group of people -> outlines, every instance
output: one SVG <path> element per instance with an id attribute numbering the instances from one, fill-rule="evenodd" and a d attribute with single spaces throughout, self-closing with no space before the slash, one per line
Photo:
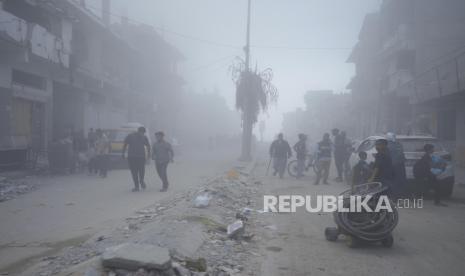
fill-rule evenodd
<path id="1" fill-rule="evenodd" d="M 90 175 L 97 174 L 101 177 L 105 178 L 108 174 L 109 164 L 109 158 L 108 154 L 110 153 L 110 142 L 107 136 L 103 130 L 99 129 L 95 130 L 92 128 L 88 131 L 87 142 L 88 147 L 87 151 L 88 171 Z"/>
<path id="2" fill-rule="evenodd" d="M 376 140 L 375 145 L 376 150 L 375 159 L 370 165 L 367 161 L 368 154 L 364 151 L 358 151 L 359 161 L 351 169 L 349 162 L 350 157 L 354 151 L 351 141 L 347 137 L 345 132 L 336 128 L 331 131 L 333 140 L 328 132 L 324 134 L 322 140 L 317 143 L 316 157 L 313 165 L 316 167 L 316 178 L 314 184 L 318 185 L 321 181 L 325 184 L 329 184 L 328 179 L 333 156 L 337 172 L 336 183 L 345 180 L 353 185 L 357 185 L 370 182 L 380 182 L 388 188 L 388 194 L 393 198 L 398 198 L 404 194 L 407 184 L 404 153 L 402 144 L 396 139 L 396 135 L 392 133 L 387 133 L 386 138 Z M 436 205 L 444 206 L 440 199 L 441 194 L 436 176 L 441 172 L 441 162 L 433 155 L 434 146 L 427 143 L 424 147 L 425 152 L 422 158 L 417 161 L 413 168 L 415 180 L 425 186 L 434 190 L 434 201 Z M 292 149 L 281 132 L 271 145 L 269 151 L 270 155 L 273 160 L 274 176 L 278 174 L 282 179 L 287 165 L 287 161 L 292 155 Z M 307 136 L 303 134 L 298 134 L 299 140 L 293 147 L 297 158 L 297 178 L 302 177 L 305 169 L 308 152 L 306 144 Z"/>
<path id="3" fill-rule="evenodd" d="M 333 129 L 332 131 L 333 137 L 332 141 L 329 133 L 325 133 L 322 140 L 317 143 L 317 168 L 318 166 L 317 176 L 315 184 L 319 184 L 322 179 L 324 184 L 328 184 L 328 179 L 331 161 L 334 152 L 335 163 L 337 170 L 336 182 L 342 182 L 344 176 L 343 172 L 349 169 L 349 159 L 352 152 L 352 143 L 348 140 L 344 131 L 340 132 L 339 129 Z M 306 162 L 309 151 L 306 144 L 308 136 L 302 133 L 298 135 L 299 141 L 291 148 L 289 144 L 284 138 L 283 134 L 279 133 L 277 138 L 271 145 L 269 151 L 270 156 L 273 161 L 274 175 L 275 176 L 279 174 L 280 178 L 283 178 L 287 165 L 287 161 L 293 154 L 292 149 L 295 151 L 297 160 L 297 178 L 303 177 L 306 169 Z"/>
<path id="4" fill-rule="evenodd" d="M 171 144 L 164 140 L 164 133 L 160 131 L 155 133 L 156 141 L 151 146 L 146 135 L 146 131 L 145 127 L 139 127 L 137 131 L 129 134 L 125 139 L 122 154 L 122 158 L 127 160 L 134 185 L 133 192 L 146 189 L 145 176 L 145 167 L 149 156 L 155 163 L 156 170 L 162 182 L 162 192 L 167 191 L 169 185 L 167 172 L 168 164 L 173 161 L 174 153 Z M 109 139 L 103 130 L 90 128 L 86 139 L 74 139 L 81 142 L 72 144 L 80 144 L 85 143 L 85 146 L 80 146 L 78 150 L 82 153 L 85 147 L 86 156 L 85 157 L 88 169 L 89 175 L 97 174 L 103 178 L 107 177 L 110 165 L 109 156 L 111 148 L 111 144 Z"/>
<path id="5" fill-rule="evenodd" d="M 167 172 L 168 164 L 173 161 L 174 153 L 171 144 L 164 139 L 164 133 L 160 131 L 155 133 L 156 140 L 151 147 L 146 134 L 145 136 L 146 131 L 145 127 L 139 127 L 137 131 L 130 134 L 125 138 L 122 154 L 123 159 L 127 158 L 128 164 L 134 184 L 133 192 L 135 192 L 146 189 L 145 176 L 145 167 L 148 155 L 152 157 L 151 158 L 155 163 L 156 170 L 162 182 L 161 192 L 167 192 L 169 184 Z"/>

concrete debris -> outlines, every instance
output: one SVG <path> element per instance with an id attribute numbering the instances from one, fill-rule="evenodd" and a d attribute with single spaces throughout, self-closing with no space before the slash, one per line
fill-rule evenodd
<path id="1" fill-rule="evenodd" d="M 102 255 L 102 263 L 105 267 L 125 269 L 134 271 L 143 268 L 149 270 L 166 270 L 171 268 L 171 259 L 168 249 L 152 245 L 142 244 L 125 243 L 117 246 L 108 248 Z"/>
<path id="2" fill-rule="evenodd" d="M 228 237 L 233 238 L 237 237 L 244 232 L 244 224 L 242 220 L 238 220 L 233 223 L 227 226 L 227 233 Z"/>
<path id="3" fill-rule="evenodd" d="M 13 199 L 23 194 L 36 190 L 36 184 L 31 181 L 25 180 L 27 179 L 15 180 L 9 179 L 5 177 L 0 177 L 0 202 L 1 202 Z"/>
<path id="4" fill-rule="evenodd" d="M 254 234 L 260 226 L 276 232 L 276 227 L 272 225 L 266 226 L 258 217 L 260 213 L 254 195 L 258 190 L 250 176 L 246 178 L 239 170 L 233 170 L 228 173 L 209 180 L 200 188 L 186 192 L 138 211 L 132 216 L 125 220 L 125 224 L 111 231 L 97 234 L 83 244 L 62 250 L 56 258 L 48 260 L 46 265 L 34 271 L 48 276 L 66 271 L 71 267 L 80 267 L 83 262 L 99 255 L 98 261 L 106 268 L 106 275 L 119 276 L 164 276 L 171 275 L 175 276 L 206 275 L 215 276 L 226 275 L 255 275 L 255 267 L 247 265 L 253 260 L 262 257 L 257 253 L 261 237 Z M 72 275 L 85 275 L 86 270 L 80 268 L 81 274 Z M 94 272 L 90 268 L 89 275 Z"/>

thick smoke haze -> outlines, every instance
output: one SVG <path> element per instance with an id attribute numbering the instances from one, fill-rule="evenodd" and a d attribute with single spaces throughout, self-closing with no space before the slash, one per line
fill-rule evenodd
<path id="1" fill-rule="evenodd" d="M 276 106 L 272 106 L 269 113 L 264 115 L 267 119 L 266 138 L 271 139 L 282 127 L 282 114 L 304 106 L 303 97 L 306 91 L 323 89 L 343 93 L 350 79 L 354 74 L 353 64 L 346 64 L 347 58 L 356 42 L 365 14 L 376 11 L 380 4 L 380 0 L 353 0 L 349 1 L 337 0 L 293 0 L 289 1 L 271 0 L 257 0 L 252 3 L 251 50 L 251 67 L 262 69 L 269 67 L 274 70 L 274 82 L 280 94 L 279 100 Z M 133 1 L 111 0 L 112 21 L 120 21 L 122 16 L 126 16 L 131 20 L 152 25 L 162 34 L 165 39 L 179 49 L 185 57 L 185 61 L 180 65 L 180 72 L 186 80 L 186 86 L 188 90 L 200 92 L 206 89 L 217 89 L 221 95 L 225 97 L 230 107 L 234 109 L 235 89 L 229 69 L 235 57 L 244 55 L 242 48 L 245 43 L 246 15 L 247 1 L 217 0 L 174 0 L 170 1 L 156 0 L 137 0 Z M 98 14 L 100 7 L 100 1 L 88 1 L 88 6 Z"/>

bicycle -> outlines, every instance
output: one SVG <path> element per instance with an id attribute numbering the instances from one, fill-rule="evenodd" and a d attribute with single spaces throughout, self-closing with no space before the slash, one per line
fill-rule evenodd
<path id="1" fill-rule="evenodd" d="M 319 169 L 318 166 L 317 158 L 316 154 L 308 154 L 307 153 L 305 163 L 306 161 L 305 170 L 306 171 L 307 171 L 311 168 L 313 169 L 314 173 L 317 173 Z M 288 174 L 293 177 L 298 177 L 298 160 L 292 160 L 288 165 Z"/>

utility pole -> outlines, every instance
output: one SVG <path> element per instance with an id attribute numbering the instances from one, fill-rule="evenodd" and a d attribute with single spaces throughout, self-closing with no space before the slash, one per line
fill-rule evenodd
<path id="1" fill-rule="evenodd" d="M 244 109 L 242 115 L 242 126 L 243 130 L 242 137 L 242 148 L 241 160 L 245 161 L 249 161 L 252 159 L 251 154 L 251 142 L 254 122 L 253 121 L 251 112 L 248 107 Z M 250 91 L 251 87 L 249 75 L 250 70 L 249 62 L 250 64 L 250 30 L 251 8 L 251 0 L 248 0 L 247 20 L 246 41 L 246 46 L 244 47 L 245 55 L 245 66 L 244 71 L 246 74 L 246 93 L 253 93 Z"/>
<path id="2" fill-rule="evenodd" d="M 251 0 L 248 0 L 247 22 L 246 41 L 246 45 L 244 49 L 245 53 L 245 70 L 247 71 L 249 70 L 250 56 L 250 29 L 251 11 Z"/>

